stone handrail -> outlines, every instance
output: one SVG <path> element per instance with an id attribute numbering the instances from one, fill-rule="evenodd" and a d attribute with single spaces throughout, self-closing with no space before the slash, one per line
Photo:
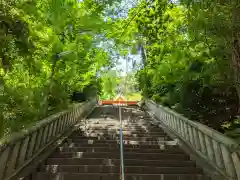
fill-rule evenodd
<path id="1" fill-rule="evenodd" d="M 207 161 L 214 167 L 223 175 L 227 178 L 233 180 L 240 180 L 240 146 L 238 143 L 217 131 L 197 122 L 191 121 L 170 109 L 157 104 L 150 100 L 145 100 L 145 103 L 150 113 L 154 115 L 156 119 L 160 120 L 161 122 L 174 132 L 186 143 L 199 155 Z"/>
<path id="2" fill-rule="evenodd" d="M 26 130 L 22 131 L 18 133 L 14 133 L 8 137 L 4 138 L 0 141 L 0 179 L 5 180 L 9 179 L 16 174 L 30 162 L 32 161 L 32 159 L 42 152 L 46 147 L 62 135 L 68 130 L 73 127 L 84 114 L 88 112 L 96 105 L 97 101 L 95 98 L 91 100 L 80 104 L 75 105 L 70 109 L 53 115 L 39 122 L 34 126 Z"/>

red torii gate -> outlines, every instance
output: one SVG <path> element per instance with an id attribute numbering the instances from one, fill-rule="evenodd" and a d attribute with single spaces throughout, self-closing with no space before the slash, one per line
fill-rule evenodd
<path id="1" fill-rule="evenodd" d="M 138 101 L 130 101 L 126 100 L 121 96 L 118 97 L 114 100 L 100 100 L 99 103 L 101 105 L 115 105 L 113 104 L 120 105 L 137 105 Z"/>

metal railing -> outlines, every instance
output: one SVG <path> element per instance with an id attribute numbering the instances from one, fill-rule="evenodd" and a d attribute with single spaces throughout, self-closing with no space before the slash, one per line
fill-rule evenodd
<path id="1" fill-rule="evenodd" d="M 182 140 L 194 149 L 195 152 L 207 161 L 221 173 L 229 179 L 236 180 L 236 179 L 240 180 L 240 146 L 233 140 L 225 136 L 217 131 L 197 122 L 191 121 L 170 109 L 157 104 L 150 100 L 145 100 L 146 105 L 149 111 L 159 120 L 171 130 L 181 137 Z"/>
<path id="2" fill-rule="evenodd" d="M 53 142 L 55 141 L 68 130 L 72 128 L 78 121 L 80 117 L 90 110 L 96 105 L 97 101 L 95 98 L 89 101 L 81 104 L 75 105 L 70 109 L 53 115 L 39 122 L 35 126 L 23 131 L 18 133 L 14 133 L 8 137 L 5 138 L 0 141 L 0 179 L 5 180 L 9 179 L 14 176 L 27 165 L 36 157 L 47 147 Z"/>
<path id="3" fill-rule="evenodd" d="M 122 116 L 121 107 L 119 104 L 119 113 L 120 127 L 119 131 L 121 132 L 119 133 L 120 139 L 120 163 L 121 161 L 120 170 L 120 180 L 124 180 L 125 179 L 124 170 L 124 163 L 123 148 L 123 139 L 122 124 Z"/>

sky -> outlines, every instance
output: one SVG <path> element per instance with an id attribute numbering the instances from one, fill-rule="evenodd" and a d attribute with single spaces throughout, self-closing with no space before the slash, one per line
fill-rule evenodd
<path id="1" fill-rule="evenodd" d="M 117 66 L 112 69 L 116 70 L 121 72 L 120 73 L 121 76 L 125 76 L 127 72 L 131 72 L 134 71 L 133 62 L 134 59 L 136 62 L 136 64 L 140 64 L 141 62 L 141 56 L 140 54 L 136 55 L 130 55 L 132 54 L 128 55 L 129 56 L 125 58 L 124 57 L 120 57 L 119 62 L 119 64 L 115 65 Z M 128 60 L 128 57 L 129 57 L 132 58 Z M 126 66 L 126 62 L 127 60 L 127 64 Z M 121 69 L 123 71 L 120 71 Z"/>
<path id="2" fill-rule="evenodd" d="M 130 54 L 126 57 L 123 57 L 123 56 L 118 59 L 118 64 L 113 69 L 118 71 L 122 77 L 123 76 L 126 75 L 127 72 L 130 72 L 134 70 L 133 63 L 133 61 L 136 61 L 136 64 L 140 64 L 141 62 L 141 55 L 139 54 L 136 55 Z M 116 17 L 127 17 L 128 13 L 129 10 L 133 7 L 135 7 L 138 1 L 139 0 L 122 0 L 121 4 L 120 5 L 117 10 L 118 13 Z M 127 65 L 126 67 L 126 62 L 128 59 Z"/>

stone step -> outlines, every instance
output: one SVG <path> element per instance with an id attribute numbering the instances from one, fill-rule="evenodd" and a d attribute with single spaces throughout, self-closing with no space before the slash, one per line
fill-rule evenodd
<path id="1" fill-rule="evenodd" d="M 97 122 L 81 122 L 83 123 L 79 126 L 81 127 L 90 126 L 88 127 L 102 128 L 107 126 L 110 127 L 114 127 L 119 128 L 121 126 L 119 122 L 105 122 L 99 121 Z M 155 126 L 154 124 L 142 121 L 142 122 L 131 123 L 131 122 L 129 123 L 124 121 L 122 125 L 123 128 L 143 128 L 141 127 L 145 128 L 146 127 L 150 129 L 151 128 L 157 128 L 161 130 L 161 128 L 156 124 Z"/>
<path id="2" fill-rule="evenodd" d="M 48 158 L 46 161 L 46 165 L 110 165 L 120 165 L 120 159 L 98 158 Z M 172 159 L 172 160 L 154 160 L 134 159 L 125 159 L 124 161 L 124 165 L 127 166 L 137 166 L 142 165 L 140 166 L 160 167 L 195 167 L 195 162 L 190 160 L 181 161 Z"/>
<path id="3" fill-rule="evenodd" d="M 118 119 L 111 119 L 110 115 L 109 117 L 108 115 L 107 119 L 102 119 L 90 120 L 82 121 L 83 124 L 86 125 L 84 124 L 91 125 L 101 125 L 99 124 L 106 125 L 120 125 L 119 117 L 116 118 Z M 136 120 L 132 120 L 128 118 L 127 119 L 123 118 L 125 119 L 122 119 L 122 126 L 127 125 L 137 126 L 142 125 L 147 125 L 155 127 L 153 126 L 155 126 L 150 119 L 152 118 L 149 118 L 149 121 L 146 121 L 146 119 L 140 119 L 139 117 L 139 119 L 135 121 Z"/>
<path id="4" fill-rule="evenodd" d="M 73 143 L 81 145 L 86 144 L 118 144 L 121 142 L 118 140 L 99 140 L 83 139 L 66 139 L 65 142 L 69 143 Z M 174 141 L 159 141 L 155 140 L 149 141 L 141 141 L 127 140 L 123 140 L 123 144 L 125 145 L 129 144 L 134 145 L 151 145 L 168 144 L 177 145 L 176 143 L 178 142 Z"/>
<path id="5" fill-rule="evenodd" d="M 125 160 L 130 159 L 136 159 L 155 160 L 187 160 L 190 158 L 186 155 L 184 154 L 180 154 L 162 153 L 144 153 L 128 152 L 124 152 L 124 158 Z M 51 155 L 51 157 L 56 158 L 104 158 L 119 159 L 120 157 L 120 153 L 118 152 L 110 152 L 112 153 L 106 152 L 99 152 L 95 153 L 89 152 L 55 152 L 55 153 Z"/>
<path id="6" fill-rule="evenodd" d="M 69 137 L 89 137 L 106 136 L 118 136 L 119 138 L 119 131 L 118 133 L 116 132 L 91 132 L 90 131 L 86 132 L 74 133 L 70 136 Z M 126 137 L 144 137 L 152 135 L 150 136 L 153 137 L 162 137 L 169 136 L 165 133 L 153 133 L 149 135 L 150 134 L 146 132 L 144 133 L 136 133 L 128 131 L 123 131 L 123 136 Z"/>
<path id="7" fill-rule="evenodd" d="M 122 126 L 119 124 L 121 123 L 101 123 L 103 122 L 97 123 L 86 123 L 82 122 L 79 127 L 81 129 L 85 128 L 102 129 L 107 129 L 105 128 L 114 129 L 120 129 L 120 127 L 122 127 L 122 129 L 129 129 L 129 130 L 133 129 L 140 130 L 145 129 L 152 130 L 156 129 L 158 131 L 163 131 L 162 128 L 159 127 L 158 124 L 155 125 L 147 123 L 140 123 L 136 124 L 128 123 L 123 123 Z"/>
<path id="8" fill-rule="evenodd" d="M 89 126 L 98 128 L 107 127 L 107 126 L 110 127 L 115 127 L 119 128 L 121 126 L 119 121 L 111 121 L 105 120 L 102 120 L 98 121 L 85 121 L 87 122 L 82 121 L 82 124 L 79 126 L 82 127 Z M 162 129 L 157 125 L 159 124 L 154 124 L 154 122 L 146 122 L 146 120 L 141 120 L 134 122 L 128 122 L 125 120 L 123 120 L 122 125 L 122 127 L 128 128 L 131 127 L 137 128 L 135 127 L 142 127 L 155 128 Z"/>
<path id="9" fill-rule="evenodd" d="M 120 135 L 106 134 L 88 134 L 84 135 L 81 135 L 83 136 L 77 135 L 73 135 L 68 138 L 71 139 L 96 139 L 94 140 L 101 139 L 111 139 L 112 137 L 113 141 L 115 139 L 119 139 L 120 137 Z M 132 139 L 133 141 L 135 137 L 136 140 L 145 138 L 146 139 L 162 139 L 171 140 L 171 138 L 170 137 L 166 135 L 158 136 L 151 136 L 140 134 L 141 135 L 135 134 L 137 135 L 131 134 L 133 135 L 125 135 L 124 134 L 123 139 L 127 140 L 131 140 Z"/>
<path id="10" fill-rule="evenodd" d="M 109 148 L 107 147 L 91 147 L 85 146 L 87 147 L 60 147 L 55 151 L 62 152 L 120 152 L 120 148 L 118 147 Z M 179 148 L 171 148 L 163 150 L 159 149 L 155 149 L 133 148 L 124 148 L 124 152 L 128 152 L 145 153 L 165 153 L 175 154 L 185 153 Z"/>
<path id="11" fill-rule="evenodd" d="M 164 141 L 173 140 L 170 137 L 166 136 L 150 136 L 140 137 L 128 136 L 124 136 L 123 139 L 125 140 L 142 141 L 156 141 L 156 140 L 160 141 Z M 89 140 L 115 140 L 120 139 L 120 136 L 118 135 L 114 136 L 108 135 L 100 135 L 98 136 L 73 136 L 69 137 L 69 139 L 80 140 L 88 139 Z"/>
<path id="12" fill-rule="evenodd" d="M 118 109 L 110 107 L 98 107 L 86 121 L 82 121 L 80 128 L 74 132 L 57 148 L 55 152 L 50 155 L 38 169 L 35 180 L 117 180 L 121 179 L 120 172 L 120 155 L 119 130 L 120 124 L 118 120 Z M 151 117 L 144 118 L 139 116 L 141 112 L 143 117 L 146 113 L 128 108 L 122 108 L 123 124 L 124 154 L 124 164 L 125 180 L 210 180 L 203 174 L 202 169 L 197 167 L 194 161 L 190 160 L 189 156 L 178 146 L 178 140 L 173 140 L 160 128 L 156 125 L 154 125 Z M 136 111 L 136 113 L 131 113 L 128 111 Z M 126 120 L 130 117 L 133 119 Z"/>
<path id="13" fill-rule="evenodd" d="M 53 173 L 41 172 L 36 174 L 36 180 L 119 180 L 120 178 L 119 173 L 110 173 L 112 174 L 106 173 Z M 126 173 L 124 177 L 125 180 L 210 180 L 209 178 L 203 175 L 199 174 L 138 174 Z"/>
<path id="14" fill-rule="evenodd" d="M 179 146 L 177 145 L 168 145 L 166 142 L 168 141 L 164 141 L 163 144 L 135 144 L 124 144 L 124 149 L 127 148 L 133 148 L 150 149 L 166 149 L 175 148 L 179 148 Z M 115 148 L 120 146 L 119 143 L 110 143 L 112 144 L 104 143 L 94 143 L 90 144 L 86 143 L 85 144 L 83 143 L 65 142 L 60 146 L 65 147 L 85 147 L 87 146 L 91 148 L 92 147 L 100 147 Z"/>
<path id="15" fill-rule="evenodd" d="M 112 120 L 111 117 L 107 117 L 107 119 L 100 119 L 92 121 L 81 121 L 81 126 L 84 125 L 89 125 L 99 127 L 99 125 L 110 126 L 121 126 L 120 121 L 118 120 Z M 133 126 L 140 127 L 144 125 L 146 126 L 153 127 L 158 127 L 156 123 L 155 125 L 153 119 L 149 119 L 149 121 L 146 121 L 146 119 L 131 120 L 131 119 L 129 120 L 125 118 L 123 119 L 122 120 L 122 127 Z"/>
<path id="16" fill-rule="evenodd" d="M 141 130 L 137 130 L 133 129 L 131 130 L 123 129 L 123 134 L 146 134 L 157 135 L 166 134 L 162 131 L 158 131 L 154 130 L 155 131 Z M 119 132 L 119 129 L 94 129 L 90 128 L 88 129 L 84 129 L 81 131 L 88 133 L 98 133 L 113 134 L 119 134 L 120 130 Z"/>
<path id="17" fill-rule="evenodd" d="M 57 172 L 86 173 L 119 173 L 120 169 L 120 165 L 116 166 L 96 165 L 46 165 L 41 168 L 42 173 L 43 172 L 51 172 L 55 173 Z M 124 172 L 126 173 L 147 174 L 201 174 L 202 172 L 203 171 L 199 168 L 193 167 L 158 167 L 138 166 L 125 166 L 124 168 Z"/>

